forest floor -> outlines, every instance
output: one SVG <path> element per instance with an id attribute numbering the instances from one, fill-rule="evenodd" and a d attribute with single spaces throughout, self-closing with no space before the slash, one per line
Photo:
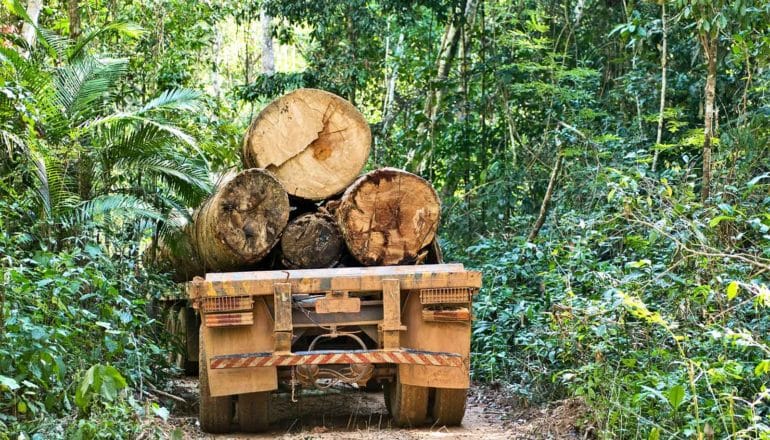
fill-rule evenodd
<path id="1" fill-rule="evenodd" d="M 554 402 L 544 407 L 527 406 L 500 387 L 474 386 L 470 393 L 465 417 L 461 427 L 430 426 L 417 429 L 400 429 L 392 426 L 381 393 L 334 389 L 325 393 L 305 392 L 296 397 L 297 402 L 292 403 L 290 393 L 274 394 L 272 402 L 272 419 L 270 431 L 261 435 L 235 434 L 215 436 L 203 433 L 197 425 L 197 406 L 198 394 L 196 378 L 185 378 L 174 381 L 174 394 L 194 403 L 187 406 L 177 405 L 168 421 L 168 431 L 176 434 L 170 437 L 193 439 L 270 439 L 274 438 L 295 440 L 324 439 L 356 439 L 369 440 L 386 438 L 400 440 L 447 439 L 559 439 L 580 440 L 593 437 L 589 410 L 580 400 L 572 399 Z"/>

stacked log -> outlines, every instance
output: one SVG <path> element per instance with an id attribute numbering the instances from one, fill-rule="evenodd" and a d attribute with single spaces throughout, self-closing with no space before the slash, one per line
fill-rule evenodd
<path id="1" fill-rule="evenodd" d="M 331 93 L 314 89 L 299 89 L 273 101 L 253 121 L 245 137 L 242 152 L 243 165 L 247 168 L 264 168 L 274 173 L 289 194 L 301 198 L 316 201 L 323 200 L 341 192 L 357 178 L 368 159 L 372 139 L 369 126 L 361 113 L 349 102 Z"/>
<path id="2" fill-rule="evenodd" d="M 331 215 L 321 212 L 314 212 L 301 215 L 289 223 L 284 232 L 281 241 L 282 264 L 288 269 L 313 268 L 325 268 L 334 267 L 340 260 L 343 254 L 344 242 L 341 234 L 334 219 Z"/>
<path id="3" fill-rule="evenodd" d="M 265 170 L 253 168 L 241 172 L 218 188 L 214 195 L 201 205 L 193 216 L 193 241 L 199 258 L 207 272 L 246 269 L 262 260 L 279 240 L 288 221 L 290 208 L 287 193 L 273 174 Z"/>
<path id="4" fill-rule="evenodd" d="M 166 267 L 176 268 L 176 279 L 186 279 L 208 272 L 253 269 L 296 269 L 336 267 L 340 265 L 401 265 L 440 261 L 440 253 L 435 242 L 440 213 L 440 200 L 431 184 L 419 176 L 393 168 L 381 168 L 360 176 L 369 154 L 371 143 L 371 132 L 363 116 L 346 100 L 325 91 L 301 88 L 270 103 L 254 120 L 246 133 L 242 149 L 242 160 L 246 169 L 224 183 L 194 212 L 192 224 L 176 240 L 175 246 L 167 246 L 157 255 L 166 260 Z"/>
<path id="5" fill-rule="evenodd" d="M 427 255 L 423 251 L 434 239 L 439 222 L 440 204 L 437 193 L 427 181 L 413 174 L 393 168 L 382 168 L 369 173 L 361 177 L 346 190 L 336 211 L 337 222 L 350 252 L 362 265 L 390 265 L 413 264 L 422 262 Z"/>

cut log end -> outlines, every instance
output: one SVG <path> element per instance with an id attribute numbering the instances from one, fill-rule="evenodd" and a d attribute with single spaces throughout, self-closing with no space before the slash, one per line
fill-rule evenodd
<path id="1" fill-rule="evenodd" d="M 357 109 L 347 101 L 331 93 L 314 89 L 298 89 L 272 102 L 253 120 L 244 140 L 242 156 L 245 167 L 259 167 L 267 169 L 274 173 L 289 194 L 311 200 L 321 200 L 342 192 L 358 175 L 368 159 L 371 143 L 371 133 L 368 123 Z"/>
<path id="2" fill-rule="evenodd" d="M 401 170 L 390 168 L 383 168 L 364 175 L 351 185 L 342 197 L 340 205 L 336 210 L 337 221 L 350 253 L 363 265 L 384 265 L 413 264 L 419 261 L 424 254 L 421 250 L 428 246 L 434 239 L 439 222 L 440 204 L 437 193 L 427 181 L 418 176 Z"/>
<path id="3" fill-rule="evenodd" d="M 281 240 L 282 262 L 289 269 L 320 268 L 332 267 L 339 262 L 343 250 L 344 243 L 340 232 L 333 218 L 328 214 L 317 212 L 302 215 L 289 223 L 284 232 Z"/>
<path id="4" fill-rule="evenodd" d="M 289 211 L 288 195 L 279 182 L 271 173 L 261 169 L 249 169 L 240 173 L 221 187 L 197 212 L 195 218 L 196 240 L 200 256 L 209 270 L 226 270 L 240 268 L 255 264 L 267 255 L 280 238 L 282 232 L 288 221 Z"/>

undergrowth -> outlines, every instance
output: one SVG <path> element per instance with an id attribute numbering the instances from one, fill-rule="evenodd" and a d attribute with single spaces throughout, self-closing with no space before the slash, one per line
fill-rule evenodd
<path id="1" fill-rule="evenodd" d="M 167 417 L 169 411 L 144 394 L 150 385 L 161 387 L 169 370 L 167 355 L 170 347 L 152 309 L 153 299 L 173 287 L 166 278 L 146 272 L 139 264 L 137 244 L 116 234 L 106 234 L 98 229 L 85 228 L 65 241 L 41 242 L 20 228 L 29 212 L 25 206 L 0 200 L 0 268 L 2 272 L 0 328 L 0 438 L 74 438 L 79 439 L 135 437 L 139 431 L 156 429 L 143 425 L 142 420 Z"/>
<path id="2" fill-rule="evenodd" d="M 659 177 L 648 176 L 636 168 L 620 169 L 604 168 L 596 178 L 603 209 L 555 209 L 550 226 L 534 244 L 515 233 L 492 235 L 465 247 L 448 244 L 450 256 L 484 272 L 484 287 L 474 302 L 473 375 L 480 379 L 508 383 L 522 396 L 537 402 L 568 396 L 581 396 L 594 410 L 592 423 L 600 423 L 603 438 L 770 438 L 766 404 L 770 349 L 767 339 L 770 299 L 767 274 L 770 269 L 770 199 L 761 179 L 753 179 L 718 196 L 718 202 L 708 207 L 698 203 L 686 171 L 674 169 Z"/>

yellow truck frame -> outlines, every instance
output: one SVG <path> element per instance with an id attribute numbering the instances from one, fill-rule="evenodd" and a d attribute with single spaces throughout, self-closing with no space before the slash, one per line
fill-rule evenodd
<path id="1" fill-rule="evenodd" d="M 396 426 L 415 426 L 430 422 L 442 425 L 458 425 L 463 418 L 469 381 L 471 308 L 473 296 L 481 286 L 481 273 L 465 270 L 461 264 L 429 264 L 425 265 L 217 273 L 197 277 L 186 285 L 187 297 L 200 315 L 198 366 L 200 381 L 200 425 L 205 432 L 222 433 L 233 431 L 256 432 L 265 430 L 269 423 L 271 393 L 281 386 L 326 388 L 341 382 L 361 387 L 384 389 L 386 404 Z"/>

